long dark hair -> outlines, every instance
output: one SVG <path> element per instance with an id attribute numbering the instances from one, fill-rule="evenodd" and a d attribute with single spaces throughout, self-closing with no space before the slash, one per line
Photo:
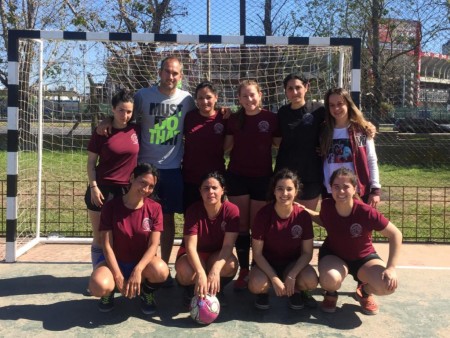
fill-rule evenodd
<path id="1" fill-rule="evenodd" d="M 356 175 L 351 169 L 344 167 L 342 167 L 335 170 L 330 177 L 329 182 L 329 183 L 332 188 L 333 183 L 336 178 L 340 176 L 347 177 L 350 181 L 350 182 L 355 189 L 357 188 L 358 180 Z M 360 200 L 362 200 L 361 199 L 357 191 L 356 192 L 354 198 Z"/>
<path id="2" fill-rule="evenodd" d="M 139 177 L 144 175 L 151 174 L 155 179 L 155 185 L 158 181 L 159 177 L 159 173 L 156 167 L 150 164 L 146 163 L 139 163 L 133 170 L 132 174 L 135 179 Z M 157 197 L 155 193 L 155 189 L 154 189 L 150 196 L 148 196 L 157 201 Z"/>
<path id="3" fill-rule="evenodd" d="M 224 176 L 217 171 L 213 171 L 202 176 L 200 182 L 199 189 L 201 189 L 201 187 L 205 181 L 211 178 L 217 180 L 222 189 L 223 189 L 224 193 L 221 198 L 221 200 L 222 204 L 225 200 L 226 196 L 226 185 Z"/>
<path id="4" fill-rule="evenodd" d="M 283 86 L 285 91 L 289 81 L 293 80 L 297 80 L 301 81 L 304 86 L 308 85 L 309 83 L 308 79 L 307 79 L 304 77 L 296 74 L 292 74 L 292 73 L 288 75 L 283 79 Z"/>
<path id="5" fill-rule="evenodd" d="M 303 188 L 303 184 L 302 184 L 300 179 L 296 173 L 286 168 L 283 168 L 275 173 L 272 177 L 271 182 L 270 180 L 269 188 L 267 196 L 267 201 L 270 203 L 275 201 L 274 191 L 278 182 L 279 181 L 285 179 L 291 179 L 297 192 L 296 197 L 301 194 L 301 192 Z"/>
<path id="6" fill-rule="evenodd" d="M 119 91 L 115 93 L 111 100 L 111 104 L 113 108 L 116 108 L 118 104 L 122 102 L 125 103 L 129 102 L 134 103 L 134 96 L 132 92 L 127 88 L 123 88 L 119 90 Z"/>

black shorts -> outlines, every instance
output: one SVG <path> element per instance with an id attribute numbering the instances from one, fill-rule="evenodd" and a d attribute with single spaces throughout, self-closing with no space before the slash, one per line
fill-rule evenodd
<path id="1" fill-rule="evenodd" d="M 269 263 L 272 268 L 275 272 L 278 277 L 282 280 L 284 280 L 287 272 L 287 268 L 291 266 L 293 264 L 291 263 L 290 263 L 282 265 L 274 265 Z M 251 265 L 253 266 L 257 265 L 255 261 L 253 261 Z M 295 261 L 294 262 L 295 264 Z"/>
<path id="2" fill-rule="evenodd" d="M 105 198 L 104 203 L 112 199 L 117 196 L 121 196 L 125 194 L 126 193 L 128 189 L 127 188 L 123 186 L 111 185 L 98 185 L 98 187 Z M 98 207 L 91 202 L 91 193 L 92 189 L 88 186 L 85 195 L 85 202 L 88 210 L 100 212 L 98 211 L 101 211 L 101 207 Z"/>
<path id="3" fill-rule="evenodd" d="M 250 177 L 238 175 L 227 171 L 225 176 L 227 188 L 227 196 L 236 196 L 249 195 L 251 200 L 262 201 L 267 201 L 267 195 L 271 177 L 270 176 L 258 177 Z"/>
<path id="4" fill-rule="evenodd" d="M 299 197 L 300 200 L 312 200 L 320 196 L 323 188 L 323 184 L 320 182 L 316 182 L 312 183 L 308 182 L 302 182 L 303 187 L 301 193 Z"/>
<path id="5" fill-rule="evenodd" d="M 352 275 L 355 281 L 360 282 L 357 276 L 359 269 L 367 262 L 374 259 L 380 259 L 381 261 L 381 257 L 376 253 L 372 253 L 360 259 L 351 261 L 348 261 L 341 258 L 344 261 L 348 268 L 349 274 Z M 319 250 L 319 261 L 324 257 L 328 255 L 333 255 L 339 257 L 332 252 L 330 250 L 323 246 L 321 246 Z"/>

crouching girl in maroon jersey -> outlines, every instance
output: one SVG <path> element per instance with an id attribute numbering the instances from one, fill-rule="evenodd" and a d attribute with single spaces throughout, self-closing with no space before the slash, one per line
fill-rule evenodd
<path id="1" fill-rule="evenodd" d="M 296 310 L 304 308 L 304 300 L 299 292 L 315 289 L 318 283 L 318 278 L 314 269 L 310 264 L 313 252 L 313 230 L 311 218 L 307 211 L 294 201 L 300 190 L 300 182 L 296 174 L 287 169 L 282 169 L 273 176 L 270 187 L 271 201 L 257 213 L 252 230 L 252 248 L 254 263 L 250 272 L 248 286 L 250 291 L 257 295 L 255 306 L 259 309 L 265 310 L 269 308 L 268 290 L 271 285 L 278 297 L 287 296 L 289 307 Z"/>
<path id="2" fill-rule="evenodd" d="M 100 259 L 91 276 L 89 288 L 93 296 L 101 297 L 98 309 L 103 312 L 110 312 L 114 307 L 114 293 L 116 288 L 124 296 L 128 298 L 141 297 L 141 309 L 144 314 L 153 314 L 156 310 L 155 306 L 154 293 L 168 277 L 169 271 L 167 264 L 156 255 L 163 229 L 163 219 L 161 205 L 150 198 L 158 179 L 157 171 L 152 165 L 145 164 L 138 164 L 131 174 L 129 191 L 123 196 L 117 197 L 106 203 L 102 208 L 100 222 L 100 227 L 104 256 Z"/>
<path id="3" fill-rule="evenodd" d="M 202 200 L 194 203 L 187 210 L 185 215 L 184 234 L 183 240 L 178 253 L 175 268 L 177 273 L 176 277 L 179 284 L 185 287 L 184 305 L 188 305 L 194 293 L 201 297 L 208 294 L 217 295 L 222 306 L 224 306 L 223 287 L 234 278 L 238 268 L 237 258 L 233 253 L 233 248 L 239 232 L 239 210 L 236 205 L 224 200 L 225 184 L 223 176 L 215 171 L 203 177 L 199 188 Z"/>
<path id="4" fill-rule="evenodd" d="M 330 178 L 330 184 L 332 191 L 332 199 L 323 199 L 321 206 L 320 213 L 308 210 L 314 221 L 325 228 L 327 232 L 327 236 L 319 252 L 319 273 L 320 283 L 325 292 L 321 308 L 325 312 L 331 313 L 336 311 L 337 293 L 347 275 L 351 274 L 358 283 L 355 295 L 361 306 L 363 313 L 370 315 L 378 313 L 378 306 L 373 295 L 388 295 L 394 292 L 399 284 L 395 268 L 398 258 L 402 241 L 402 235 L 398 228 L 373 207 L 365 204 L 356 197 L 357 178 L 351 169 L 341 168 L 333 172 Z M 389 240 L 389 255 L 387 263 L 383 262 L 376 252 L 372 244 L 372 230 L 378 231 Z"/>

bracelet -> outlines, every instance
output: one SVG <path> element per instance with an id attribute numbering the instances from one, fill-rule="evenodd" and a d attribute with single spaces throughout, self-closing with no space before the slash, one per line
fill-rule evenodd
<path id="1" fill-rule="evenodd" d="M 296 279 L 288 275 L 287 278 L 289 279 L 294 280 Z"/>
<path id="2" fill-rule="evenodd" d="M 90 189 L 95 188 L 98 186 L 96 185 L 94 186 L 90 186 Z"/>

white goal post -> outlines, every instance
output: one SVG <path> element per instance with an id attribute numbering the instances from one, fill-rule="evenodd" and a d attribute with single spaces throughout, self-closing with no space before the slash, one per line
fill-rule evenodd
<path id="1" fill-rule="evenodd" d="M 156 83 L 158 63 L 168 55 L 176 55 L 184 63 L 182 87 L 192 93 L 199 82 L 209 80 L 219 89 L 219 104 L 230 106 L 236 105 L 236 88 L 242 78 L 256 79 L 263 90 L 264 105 L 275 112 L 285 102 L 282 79 L 290 73 L 299 73 L 310 80 L 308 102 L 320 101 L 329 87 L 343 87 L 350 91 L 355 103 L 360 103 L 360 65 L 361 39 L 321 37 L 233 36 L 136 33 L 9 30 L 8 35 L 7 180 L 6 231 L 6 262 L 12 262 L 38 242 L 89 242 L 90 225 L 82 196 L 86 187 L 86 146 L 91 134 L 91 127 L 108 109 L 112 94 L 122 85 L 134 90 Z"/>

